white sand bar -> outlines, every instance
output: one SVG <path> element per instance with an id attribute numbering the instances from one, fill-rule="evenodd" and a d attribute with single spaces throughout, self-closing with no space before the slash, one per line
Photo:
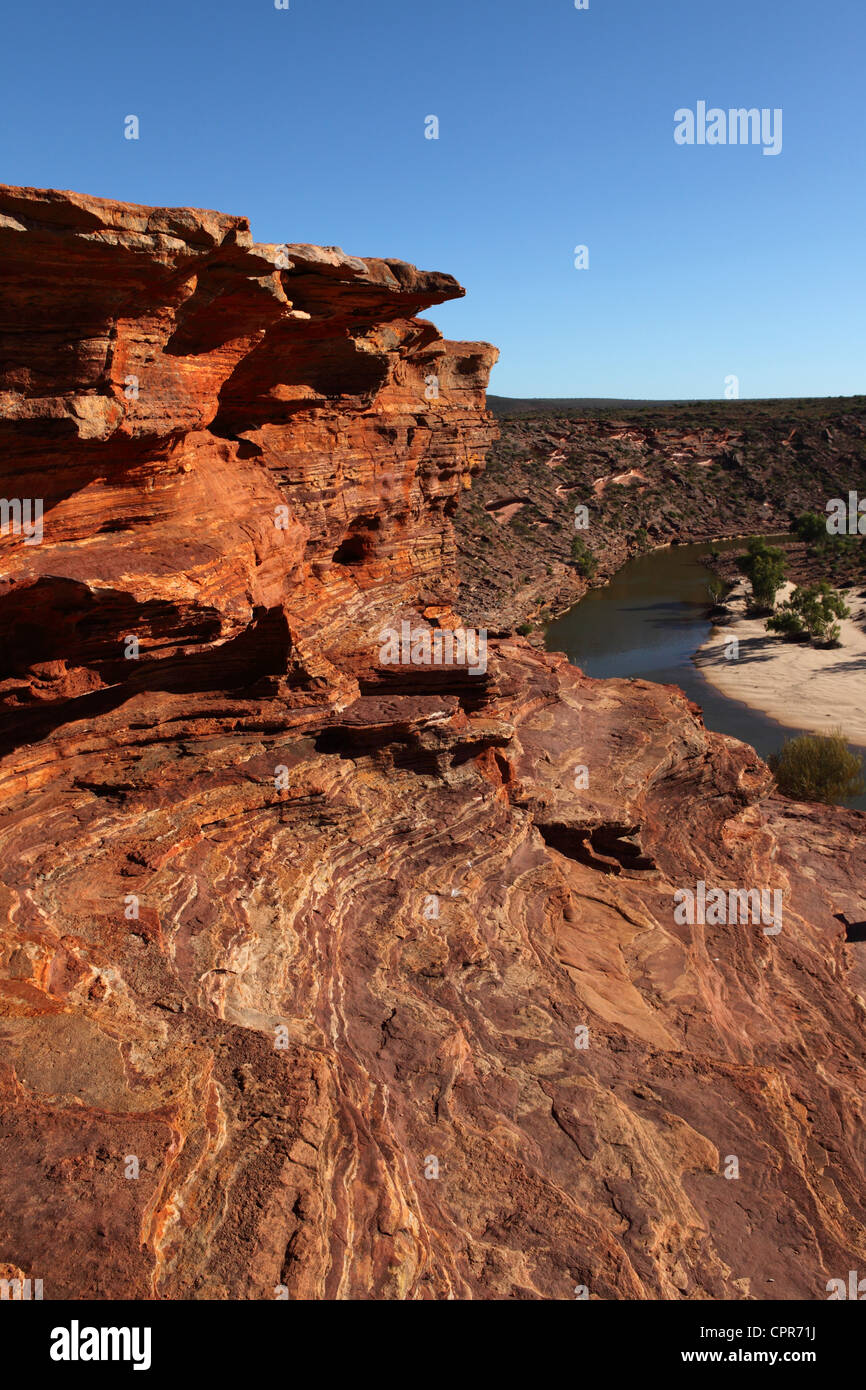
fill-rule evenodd
<path id="1" fill-rule="evenodd" d="M 845 595 L 852 617 L 840 621 L 842 646 L 835 648 L 819 648 L 787 641 L 766 629 L 765 620 L 745 617 L 747 585 L 744 580 L 734 589 L 727 601 L 734 618 L 725 627 L 714 627 L 694 659 L 703 676 L 724 695 L 760 711 L 794 730 L 824 733 L 839 726 L 850 743 L 866 747 L 866 601 L 855 596 L 860 585 Z M 725 659 L 726 646 L 733 635 L 739 640 L 739 659 Z M 777 605 L 793 591 L 794 585 L 788 582 L 777 596 Z"/>

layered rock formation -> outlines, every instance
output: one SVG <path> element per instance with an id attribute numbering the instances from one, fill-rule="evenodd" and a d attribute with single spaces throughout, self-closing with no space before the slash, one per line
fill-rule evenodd
<path id="1" fill-rule="evenodd" d="M 382 630 L 454 630 L 457 575 L 450 514 L 482 462 L 494 429 L 483 405 L 492 348 L 444 342 L 417 312 L 462 291 L 450 278 L 307 246 L 256 247 L 242 218 L 115 204 L 68 194 L 10 188 L 0 193 L 4 529 L 0 625 L 4 657 L 0 821 L 2 852 L 0 1261 L 9 1277 L 42 1279 L 45 1298 L 575 1298 L 826 1298 L 826 1281 L 866 1261 L 863 962 L 844 925 L 866 919 L 862 815 L 781 803 L 751 749 L 711 733 L 679 691 L 642 682 L 598 682 L 516 640 L 491 643 L 485 668 L 383 663 Z M 701 882 L 782 892 L 784 926 L 679 924 L 673 894 Z M 13 506 L 43 499 L 42 539 L 15 526 Z"/>

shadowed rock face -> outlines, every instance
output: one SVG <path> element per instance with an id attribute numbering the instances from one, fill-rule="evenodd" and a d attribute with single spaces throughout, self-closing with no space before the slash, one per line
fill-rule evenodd
<path id="1" fill-rule="evenodd" d="M 42 543 L 2 536 L 1 656 L 0 1273 L 43 1279 L 45 1297 L 273 1298 L 278 1285 L 297 1298 L 571 1298 L 580 1284 L 595 1298 L 826 1298 L 826 1282 L 864 1264 L 864 945 L 845 930 L 865 919 L 863 816 L 776 800 L 765 767 L 745 745 L 710 733 L 680 691 L 639 681 L 597 681 L 517 640 L 491 642 L 486 672 L 380 665 L 379 632 L 402 619 L 454 628 L 455 563 L 450 515 L 493 437 L 483 392 L 494 350 L 445 342 L 416 313 L 462 291 L 449 277 L 309 246 L 254 247 L 245 220 L 183 209 L 151 209 L 32 189 L 1 191 L 3 496 L 45 499 Z M 782 891 L 783 931 L 768 936 L 760 923 L 678 924 L 673 893 L 697 885 Z"/>

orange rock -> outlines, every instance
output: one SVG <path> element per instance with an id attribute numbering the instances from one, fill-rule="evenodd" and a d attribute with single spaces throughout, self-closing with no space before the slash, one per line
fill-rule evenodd
<path id="1" fill-rule="evenodd" d="M 864 964 L 840 921 L 864 921 L 864 816 L 775 800 L 768 771 L 748 747 L 711 733 L 680 691 L 643 682 L 597 681 L 515 639 L 493 642 L 485 671 L 378 664 L 379 632 L 406 619 L 450 628 L 457 573 L 450 516 L 493 435 L 483 396 L 493 348 L 444 342 L 417 312 L 462 292 L 449 277 L 311 246 L 255 247 L 244 219 L 185 209 L 150 209 L 42 190 L 0 190 L 3 496 L 44 501 L 42 541 L 3 535 L 0 783 L 0 1103 L 0 1257 L 17 1277 L 44 1280 L 44 1298 L 448 1298 L 616 1298 L 825 1297 L 826 1281 L 864 1263 Z M 770 939 L 754 924 L 677 924 L 673 894 L 698 882 L 782 891 L 785 929 Z"/>

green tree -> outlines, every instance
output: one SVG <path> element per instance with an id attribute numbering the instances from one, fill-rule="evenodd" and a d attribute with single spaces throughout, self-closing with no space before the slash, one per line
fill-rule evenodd
<path id="1" fill-rule="evenodd" d="M 841 729 L 835 729 L 825 736 L 804 734 L 788 740 L 779 753 L 770 756 L 767 763 L 775 777 L 779 790 L 785 795 L 798 800 L 815 801 L 827 804 L 840 802 L 863 793 L 866 789 L 861 758 L 850 750 Z"/>
<path id="2" fill-rule="evenodd" d="M 776 594 L 785 580 L 785 555 L 783 549 L 768 546 L 762 537 L 754 537 L 748 542 L 747 554 L 739 559 L 738 566 L 751 585 L 753 602 L 753 607 L 763 611 L 772 610 Z"/>
<path id="3" fill-rule="evenodd" d="M 800 540 L 810 545 L 816 545 L 820 543 L 826 543 L 828 536 L 826 525 L 826 519 L 813 512 L 807 512 L 800 515 L 794 524 L 794 531 Z"/>
<path id="4" fill-rule="evenodd" d="M 796 587 L 790 596 L 767 621 L 767 628 L 792 636 L 807 632 L 813 641 L 830 645 L 838 645 L 841 631 L 839 623 L 832 620 L 848 617 L 850 612 L 841 594 L 825 580 L 817 585 Z"/>

